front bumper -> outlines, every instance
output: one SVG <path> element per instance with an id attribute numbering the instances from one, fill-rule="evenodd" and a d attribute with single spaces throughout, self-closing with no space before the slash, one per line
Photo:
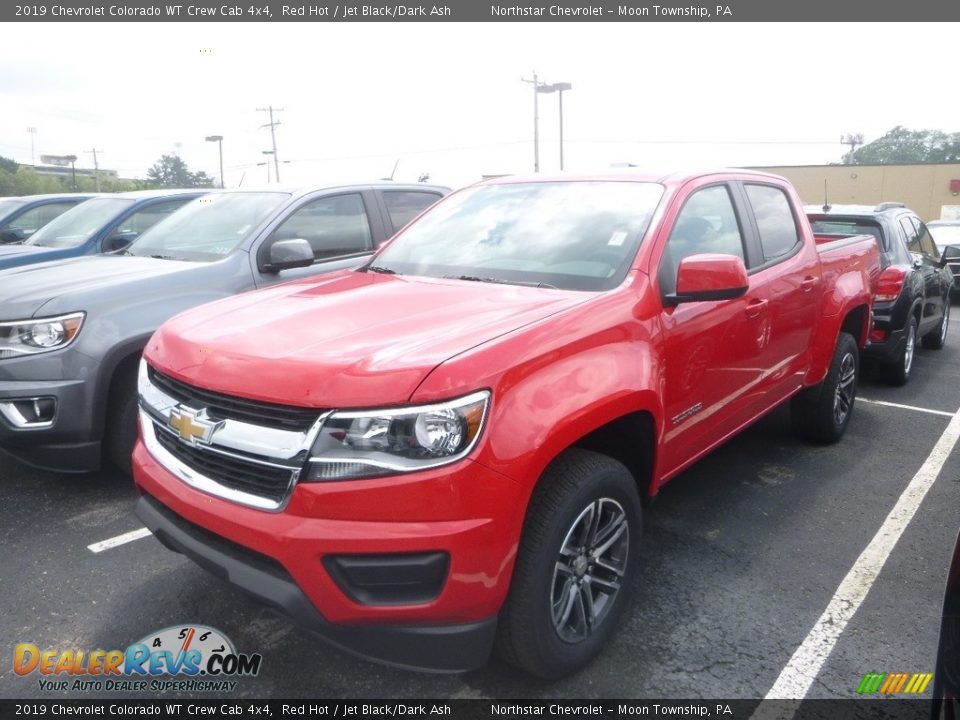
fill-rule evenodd
<path id="1" fill-rule="evenodd" d="M 195 562 L 290 616 L 332 643 L 371 660 L 422 670 L 458 673 L 481 666 L 488 657 L 495 634 L 496 618 L 509 586 L 525 507 L 525 494 L 520 484 L 470 461 L 405 476 L 353 481 L 297 484 L 282 511 L 269 512 L 210 495 L 182 481 L 158 462 L 140 441 L 133 454 L 134 479 L 142 496 L 136 513 L 165 545 L 192 558 Z M 366 603 L 330 573 L 330 558 L 366 556 L 393 557 L 441 553 L 450 559 L 440 591 L 432 599 L 385 603 Z"/>
<path id="2" fill-rule="evenodd" d="M 89 382 L 82 380 L 0 380 L 0 449 L 28 465 L 58 472 L 89 472 L 99 468 L 101 461 L 101 441 L 93 438 L 93 405 Z M 47 422 L 23 422 L 23 417 L 17 417 L 15 401 L 22 402 L 34 398 L 52 399 L 55 403 L 54 416 Z"/>

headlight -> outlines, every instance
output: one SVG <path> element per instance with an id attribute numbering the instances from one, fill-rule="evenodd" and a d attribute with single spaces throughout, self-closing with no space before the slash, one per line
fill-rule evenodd
<path id="1" fill-rule="evenodd" d="M 19 356 L 36 354 L 60 349 L 70 344 L 78 334 L 86 314 L 81 312 L 62 316 L 0 323 L 0 360 Z"/>
<path id="2" fill-rule="evenodd" d="M 312 449 L 305 481 L 326 481 L 368 478 L 427 469 L 456 461 L 469 453 L 480 435 L 490 398 L 490 391 L 480 391 L 461 398 L 437 404 L 380 410 L 333 412 L 324 422 Z"/>

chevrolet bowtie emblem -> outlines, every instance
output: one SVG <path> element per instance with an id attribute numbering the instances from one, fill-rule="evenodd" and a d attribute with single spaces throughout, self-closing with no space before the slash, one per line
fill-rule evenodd
<path id="1" fill-rule="evenodd" d="M 176 431 L 180 438 L 191 445 L 204 444 L 210 444 L 212 436 L 216 430 L 223 426 L 224 421 L 211 421 L 205 417 L 207 411 L 203 410 L 197 411 L 182 406 L 172 409 L 168 423 L 169 427 Z"/>

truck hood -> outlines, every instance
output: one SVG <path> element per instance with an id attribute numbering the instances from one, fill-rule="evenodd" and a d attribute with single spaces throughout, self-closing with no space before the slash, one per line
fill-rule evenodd
<path id="1" fill-rule="evenodd" d="M 4 271 L 0 283 L 0 321 L 28 318 L 35 315 L 92 309 L 88 306 L 94 296 L 107 295 L 112 303 L 122 304 L 130 294 L 143 295 L 160 279 L 197 264 L 174 261 L 126 256 L 87 256 L 72 259 L 21 266 Z M 122 286 L 128 286 L 126 295 Z"/>
<path id="2" fill-rule="evenodd" d="M 319 281 L 299 282 L 220 301 L 184 313 L 163 325 L 148 344 L 145 355 L 158 369 L 188 383 L 218 392 L 268 402 L 319 408 L 370 407 L 405 403 L 428 374 L 443 361 L 524 326 L 587 301 L 593 294 L 498 284 L 343 272 Z"/>

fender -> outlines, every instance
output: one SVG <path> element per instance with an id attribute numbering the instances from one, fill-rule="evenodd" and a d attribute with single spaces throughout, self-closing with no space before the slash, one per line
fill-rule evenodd
<path id="1" fill-rule="evenodd" d="M 823 297 L 823 311 L 811 351 L 811 363 L 804 380 L 804 385 L 809 387 L 820 383 L 827 374 L 833 355 L 839 333 L 843 330 L 851 331 L 861 350 L 866 346 L 872 321 L 872 293 L 862 271 L 858 269 L 842 273 L 837 277 L 832 290 Z M 860 310 L 862 317 L 856 319 L 856 323 L 848 326 L 847 322 L 852 313 Z"/>
<path id="2" fill-rule="evenodd" d="M 629 285 L 599 302 L 575 307 L 534 326 L 499 338 L 444 362 L 432 371 L 411 396 L 411 402 L 428 402 L 462 394 L 484 387 L 491 389 L 492 397 L 485 434 L 471 459 L 526 486 L 527 499 L 547 465 L 564 450 L 602 426 L 635 412 L 646 412 L 652 417 L 655 433 L 659 432 L 663 413 L 659 396 L 660 372 L 656 363 L 658 322 L 656 317 L 638 318 L 633 312 L 635 296 Z M 604 328 L 592 333 L 583 334 L 587 327 Z M 651 442 L 656 448 L 659 438 L 654 437 Z"/>

